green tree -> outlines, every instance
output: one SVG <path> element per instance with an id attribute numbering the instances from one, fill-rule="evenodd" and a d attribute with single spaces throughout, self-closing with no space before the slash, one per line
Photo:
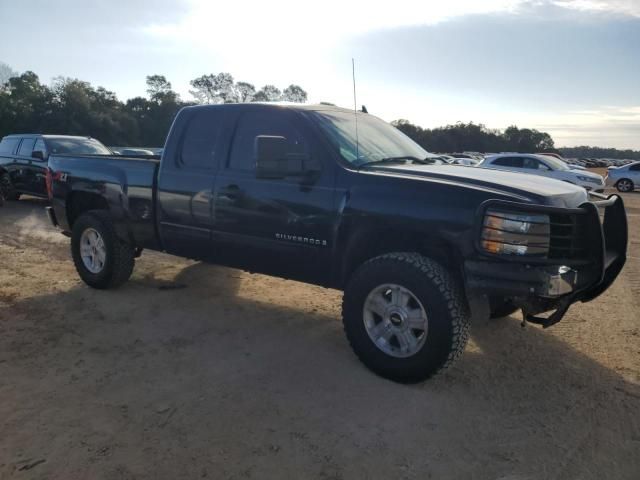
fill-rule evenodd
<path id="1" fill-rule="evenodd" d="M 212 74 L 207 75 L 203 75 L 191 81 L 190 84 L 194 89 L 189 91 L 196 99 L 198 103 L 211 104 L 236 102 L 238 98 L 235 88 L 234 80 L 232 75 L 228 73 L 223 72 L 216 75 Z"/>
<path id="2" fill-rule="evenodd" d="M 1 87 L 8 82 L 10 78 L 18 76 L 18 72 L 14 71 L 10 66 L 3 62 L 0 62 L 0 87 Z"/>
<path id="3" fill-rule="evenodd" d="M 303 103 L 307 101 L 307 92 L 297 85 L 292 84 L 288 87 L 282 92 L 282 99 L 285 101 L 300 103 Z"/>
<path id="4" fill-rule="evenodd" d="M 242 103 L 251 102 L 256 94 L 256 90 L 253 84 L 245 82 L 237 82 L 235 86 L 236 88 L 238 98 L 238 102 Z"/>
<path id="5" fill-rule="evenodd" d="M 281 100 L 282 96 L 281 92 L 278 88 L 273 85 L 264 85 L 260 91 L 258 91 L 254 97 L 253 101 L 260 102 L 270 102 L 277 101 Z"/>

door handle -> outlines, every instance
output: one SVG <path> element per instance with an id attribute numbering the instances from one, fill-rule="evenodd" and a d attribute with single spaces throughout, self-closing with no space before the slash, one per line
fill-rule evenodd
<path id="1" fill-rule="evenodd" d="M 225 199 L 233 201 L 237 200 L 239 198 L 241 191 L 238 185 L 232 184 L 220 190 L 219 197 Z"/>

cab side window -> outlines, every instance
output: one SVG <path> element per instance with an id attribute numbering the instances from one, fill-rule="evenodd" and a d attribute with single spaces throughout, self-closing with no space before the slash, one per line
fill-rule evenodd
<path id="1" fill-rule="evenodd" d="M 282 136 L 286 139 L 289 152 L 299 154 L 309 153 L 309 148 L 302 135 L 298 130 L 282 113 L 270 111 L 271 112 L 248 112 L 240 117 L 233 139 L 228 165 L 230 169 L 244 171 L 255 171 L 254 144 L 255 138 L 260 135 Z"/>
<path id="2" fill-rule="evenodd" d="M 196 113 L 189 121 L 182 142 L 182 146 L 180 160 L 181 165 L 190 169 L 209 170 L 213 170 L 217 169 L 218 163 L 223 154 L 221 145 L 219 140 L 224 124 L 224 118 L 225 112 L 221 109 L 209 109 Z"/>
<path id="3" fill-rule="evenodd" d="M 18 155 L 28 157 L 30 157 L 35 143 L 35 138 L 24 138 L 21 143 L 18 151 Z"/>

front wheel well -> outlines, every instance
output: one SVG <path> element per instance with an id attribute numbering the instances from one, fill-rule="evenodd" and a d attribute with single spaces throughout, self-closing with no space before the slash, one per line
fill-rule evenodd
<path id="1" fill-rule="evenodd" d="M 91 210 L 109 210 L 108 204 L 105 198 L 97 194 L 88 192 L 73 192 L 67 197 L 66 206 L 69 226 L 72 230 L 75 220 L 78 218 L 84 213 Z"/>
<path id="2" fill-rule="evenodd" d="M 441 238 L 428 235 L 423 232 L 399 231 L 392 229 L 384 229 L 361 233 L 351 240 L 347 247 L 343 260 L 341 279 L 341 283 L 344 287 L 358 267 L 371 259 L 385 254 L 397 252 L 414 252 L 434 259 L 449 269 L 452 274 L 456 276 L 461 272 L 461 262 L 459 253 L 453 245 Z"/>

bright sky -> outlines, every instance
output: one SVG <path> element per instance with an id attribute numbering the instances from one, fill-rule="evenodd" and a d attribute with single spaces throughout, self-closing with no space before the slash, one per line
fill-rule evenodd
<path id="1" fill-rule="evenodd" d="M 429 128 L 459 121 L 472 121 L 500 129 L 512 124 L 545 130 L 553 135 L 557 146 L 592 145 L 640 149 L 640 0 L 451 0 L 339 1 L 307 2 L 287 0 L 220 2 L 208 0 L 106 0 L 90 2 L 83 0 L 0 0 L 0 25 L 4 40 L 0 44 L 0 59 L 17 71 L 33 70 L 46 82 L 57 76 L 76 77 L 115 91 L 121 99 L 145 94 L 145 75 L 164 74 L 183 98 L 189 99 L 189 80 L 206 73 L 230 72 L 236 79 L 250 82 L 259 87 L 268 83 L 283 88 L 294 82 L 307 90 L 311 102 L 326 101 L 352 107 L 351 58 L 356 58 L 358 104 L 365 104 L 370 112 L 390 121 L 401 117 Z"/>

